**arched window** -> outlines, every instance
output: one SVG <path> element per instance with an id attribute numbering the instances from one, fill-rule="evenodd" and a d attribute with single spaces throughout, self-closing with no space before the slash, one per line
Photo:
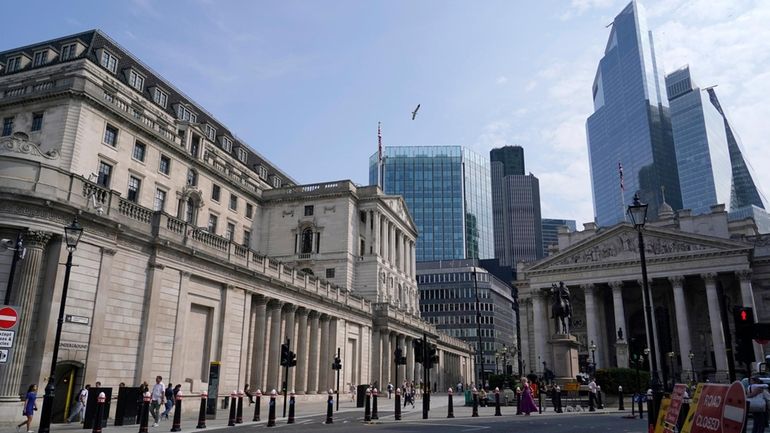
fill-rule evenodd
<path id="1" fill-rule="evenodd" d="M 312 253 L 313 243 L 313 232 L 311 228 L 307 228 L 302 231 L 301 242 L 301 253 L 306 254 Z"/>
<path id="2" fill-rule="evenodd" d="M 198 180 L 198 176 L 197 172 L 193 169 L 189 169 L 188 171 L 187 178 L 187 185 L 190 186 L 197 186 Z"/>
<path id="3" fill-rule="evenodd" d="M 191 197 L 189 197 L 186 202 L 185 217 L 186 222 L 191 224 L 195 224 L 196 216 L 196 210 L 197 206 L 195 200 Z"/>

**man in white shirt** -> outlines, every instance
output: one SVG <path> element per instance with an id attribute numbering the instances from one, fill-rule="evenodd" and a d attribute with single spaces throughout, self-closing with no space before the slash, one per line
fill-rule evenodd
<path id="1" fill-rule="evenodd" d="M 595 380 L 592 376 L 588 385 L 589 391 L 589 411 L 595 411 L 596 400 L 597 392 L 597 386 L 595 382 Z"/>
<path id="2" fill-rule="evenodd" d="M 165 387 L 162 381 L 162 376 L 156 376 L 156 382 L 151 391 L 151 413 L 153 417 L 154 421 L 153 428 L 158 426 L 160 410 L 161 405 L 165 403 Z"/>
<path id="3" fill-rule="evenodd" d="M 75 417 L 79 417 L 79 422 L 83 422 L 85 418 L 85 413 L 86 405 L 88 398 L 88 393 L 90 388 L 90 384 L 86 384 L 84 388 L 80 390 L 76 401 L 76 405 L 74 409 L 71 413 L 67 420 L 68 423 L 75 419 Z"/>

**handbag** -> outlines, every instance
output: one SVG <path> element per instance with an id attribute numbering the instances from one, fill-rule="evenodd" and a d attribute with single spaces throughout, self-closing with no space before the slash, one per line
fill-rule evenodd
<path id="1" fill-rule="evenodd" d="M 753 397 L 746 398 L 749 405 L 749 412 L 765 412 L 767 409 L 767 403 L 763 392 Z M 749 387 L 749 391 L 751 391 L 751 387 Z"/>

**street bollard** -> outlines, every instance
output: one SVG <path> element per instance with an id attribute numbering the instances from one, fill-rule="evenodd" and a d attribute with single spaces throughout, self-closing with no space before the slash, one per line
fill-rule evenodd
<path id="1" fill-rule="evenodd" d="M 289 406 L 287 424 L 294 424 L 295 420 L 295 393 L 293 389 L 290 393 L 289 400 Z"/>
<path id="2" fill-rule="evenodd" d="M 334 405 L 333 390 L 330 389 L 328 392 L 327 407 L 327 414 L 325 424 L 333 424 L 333 411 Z"/>
<path id="3" fill-rule="evenodd" d="M 619 411 L 623 411 L 625 410 L 624 406 L 624 402 L 623 389 L 619 384 L 618 389 L 618 397 L 619 401 L 618 408 Z"/>
<path id="4" fill-rule="evenodd" d="M 653 400 L 653 394 L 651 390 L 649 390 L 646 397 L 647 402 L 648 418 L 648 422 L 653 423 L 655 422 L 654 419 L 653 413 L 655 404 Z"/>
<path id="5" fill-rule="evenodd" d="M 395 403 L 394 420 L 401 420 L 401 407 L 400 403 L 401 399 L 401 391 L 400 387 L 396 387 L 395 394 Z"/>
<path id="6" fill-rule="evenodd" d="M 589 398 L 589 411 L 593 412 L 594 410 L 595 412 L 596 398 L 596 393 L 589 390 L 588 394 Z"/>
<path id="7" fill-rule="evenodd" d="M 643 410 L 644 398 L 642 394 L 639 394 L 637 400 L 638 398 L 638 405 L 639 419 L 643 419 L 643 415 L 644 411 Z"/>
<path id="8" fill-rule="evenodd" d="M 236 405 L 237 391 L 233 390 L 230 395 L 230 406 L 229 415 L 228 426 L 235 426 L 236 414 Z"/>
<path id="9" fill-rule="evenodd" d="M 199 413 L 198 423 L 196 427 L 198 429 L 202 428 L 206 428 L 206 417 L 207 397 L 207 392 L 201 392 L 201 400 L 200 404 Z"/>
<path id="10" fill-rule="evenodd" d="M 93 424 L 92 433 L 102 433 L 102 423 L 103 419 L 104 405 L 106 398 L 105 392 L 100 392 L 97 399 L 97 404 L 94 423 Z"/>
<path id="11" fill-rule="evenodd" d="M 473 400 L 472 413 L 472 417 L 478 417 L 478 406 L 479 402 L 478 397 L 478 390 L 474 387 L 472 390 Z"/>
<path id="12" fill-rule="evenodd" d="M 631 408 L 632 410 L 631 417 L 635 419 L 636 413 L 635 407 L 636 409 L 637 394 L 635 393 L 633 394 L 632 395 Z"/>
<path id="13" fill-rule="evenodd" d="M 516 411 L 516 415 L 522 415 L 521 408 L 521 391 L 519 387 L 517 387 L 516 392 L 516 405 L 517 409 Z"/>
<path id="14" fill-rule="evenodd" d="M 494 393 L 495 391 L 495 412 L 494 416 L 502 416 L 501 412 L 500 401 L 500 392 L 499 387 L 496 387 Z"/>
<path id="15" fill-rule="evenodd" d="M 257 389 L 256 393 L 255 394 L 255 407 L 254 411 L 253 422 L 257 422 L 260 421 L 261 399 L 262 394 L 260 389 Z"/>
<path id="16" fill-rule="evenodd" d="M 543 410 L 543 394 L 542 389 L 539 385 L 538 387 L 538 401 L 539 405 L 538 408 L 539 414 L 542 414 Z"/>
<path id="17" fill-rule="evenodd" d="M 371 388 L 367 388 L 365 394 L 365 405 L 364 422 L 370 422 L 371 420 Z"/>
<path id="18" fill-rule="evenodd" d="M 243 423 L 243 398 L 244 394 L 242 390 L 238 390 L 237 393 L 237 399 L 236 416 L 235 423 L 238 424 Z"/>
<path id="19" fill-rule="evenodd" d="M 601 388 L 601 386 L 597 385 L 597 408 L 600 409 L 604 409 L 603 402 L 603 398 Z"/>
<path id="20" fill-rule="evenodd" d="M 150 406 L 151 396 L 150 392 L 145 392 L 143 396 L 143 405 L 141 410 L 140 419 L 140 426 L 139 433 L 148 433 L 149 408 Z"/>
<path id="21" fill-rule="evenodd" d="M 176 394 L 175 398 L 174 419 L 173 417 L 172 428 L 169 430 L 172 432 L 177 432 L 181 431 L 181 424 L 182 402 L 182 395 L 181 391 Z"/>
<path id="22" fill-rule="evenodd" d="M 372 391 L 372 408 L 371 419 L 374 420 L 378 420 L 378 391 L 376 387 Z"/>
<path id="23" fill-rule="evenodd" d="M 453 389 L 450 387 L 448 390 L 448 413 L 447 418 L 454 418 L 453 407 Z"/>
<path id="24" fill-rule="evenodd" d="M 274 388 L 270 393 L 269 405 L 268 412 L 268 416 L 267 427 L 271 427 L 275 426 L 276 412 L 276 396 L 277 394 Z"/>

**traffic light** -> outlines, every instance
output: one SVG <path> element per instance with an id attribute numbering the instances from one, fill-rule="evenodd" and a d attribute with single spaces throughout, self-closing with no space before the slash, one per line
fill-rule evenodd
<path id="1" fill-rule="evenodd" d="M 437 348 L 436 344 L 429 344 L 427 351 L 427 357 L 426 368 L 432 368 L 439 363 L 439 357 L 437 353 Z"/>
<path id="2" fill-rule="evenodd" d="M 340 370 L 342 367 L 341 360 L 339 357 L 335 357 L 332 364 L 332 369 L 335 370 Z"/>
<path id="3" fill-rule="evenodd" d="M 414 347 L 415 361 L 417 363 L 423 363 L 424 351 L 423 340 L 421 339 L 415 339 L 413 342 Z"/>
<path id="4" fill-rule="evenodd" d="M 296 356 L 295 352 L 289 351 L 288 358 L 288 367 L 295 367 L 297 363 Z"/>
<path id="5" fill-rule="evenodd" d="M 397 347 L 394 352 L 394 357 L 395 365 L 406 365 L 406 358 L 403 354 L 403 350 L 399 347 Z"/>
<path id="6" fill-rule="evenodd" d="M 754 316 L 753 309 L 749 307 L 736 306 L 733 311 L 734 315 L 735 332 L 736 336 L 736 350 L 735 357 L 739 362 L 750 363 L 754 361 L 754 353 L 752 341 L 754 330 Z"/>
<path id="7" fill-rule="evenodd" d="M 290 354 L 289 345 L 285 343 L 284 342 L 281 346 L 281 360 L 280 365 L 284 367 L 285 367 L 289 364 Z"/>

